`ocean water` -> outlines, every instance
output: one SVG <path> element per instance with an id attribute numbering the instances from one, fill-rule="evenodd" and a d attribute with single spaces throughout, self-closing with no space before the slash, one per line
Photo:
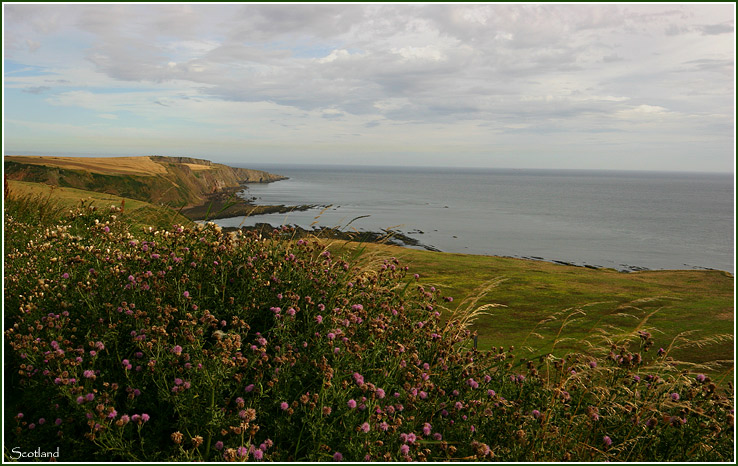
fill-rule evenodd
<path id="1" fill-rule="evenodd" d="M 327 166 L 242 165 L 287 176 L 288 180 L 267 184 L 251 184 L 241 195 L 266 205 L 324 205 L 308 211 L 216 220 L 222 226 L 234 226 L 267 223 L 274 225 L 323 226 L 362 231 L 375 231 L 392 228 L 440 251 L 530 258 L 626 270 L 649 269 L 717 269 L 734 273 L 734 183 L 732 174 L 562 170 L 466 169 Z"/>

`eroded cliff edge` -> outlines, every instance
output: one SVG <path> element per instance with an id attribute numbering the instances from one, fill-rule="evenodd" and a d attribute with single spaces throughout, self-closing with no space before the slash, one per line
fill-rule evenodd
<path id="1" fill-rule="evenodd" d="M 261 183 L 281 180 L 287 177 L 257 170 L 232 167 L 202 159 L 183 157 L 168 157 L 160 156 L 99 158 L 63 157 L 5 156 L 5 172 L 7 179 L 43 183 L 51 185 L 108 193 L 139 200 L 176 207 L 189 207 L 201 205 L 216 196 L 235 192 L 245 183 Z"/>

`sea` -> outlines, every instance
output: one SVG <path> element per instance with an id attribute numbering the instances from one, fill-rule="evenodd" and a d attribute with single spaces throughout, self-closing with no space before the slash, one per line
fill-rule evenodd
<path id="1" fill-rule="evenodd" d="M 249 184 L 239 195 L 262 205 L 317 206 L 304 211 L 214 220 L 222 226 L 252 226 L 258 223 L 299 226 L 306 229 L 329 227 L 349 231 L 396 231 L 417 241 L 416 247 L 458 253 L 524 258 L 629 271 L 652 269 L 713 269 L 735 273 L 735 183 L 733 174 L 625 171 L 461 168 L 233 164 L 287 176 L 287 180 L 264 184 Z"/>

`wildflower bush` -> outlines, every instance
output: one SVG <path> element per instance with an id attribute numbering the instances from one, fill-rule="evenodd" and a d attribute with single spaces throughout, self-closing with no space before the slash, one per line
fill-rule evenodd
<path id="1" fill-rule="evenodd" d="M 442 461 L 446 460 L 575 461 L 733 461 L 733 398 L 704 375 L 677 371 L 659 357 L 646 363 L 641 355 L 653 344 L 646 331 L 624 337 L 590 353 L 520 361 L 512 348 L 481 352 L 471 348 L 467 315 L 442 315 L 447 298 L 395 260 L 365 261 L 335 257 L 320 241 L 291 240 L 290 230 L 275 231 L 271 237 L 223 232 L 213 224 L 157 230 L 131 231 L 117 211 L 74 210 L 55 223 L 15 218 L 11 207 L 5 216 L 5 445 L 29 450 L 59 446 L 61 461 Z"/>

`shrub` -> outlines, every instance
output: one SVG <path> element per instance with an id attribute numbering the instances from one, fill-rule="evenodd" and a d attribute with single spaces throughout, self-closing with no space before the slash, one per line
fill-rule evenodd
<path id="1" fill-rule="evenodd" d="M 35 229 L 27 222 L 6 215 L 5 300 L 6 443 L 30 451 L 41 445 L 59 444 L 62 461 L 200 461 L 244 460 L 309 461 L 499 460 L 506 461 L 658 461 L 677 460 L 732 461 L 733 400 L 705 376 L 676 372 L 662 360 L 646 364 L 639 355 L 651 344 L 650 335 L 636 334 L 596 353 L 520 362 L 512 349 L 481 352 L 469 347 L 468 315 L 441 317 L 443 297 L 440 290 L 424 285 L 395 259 L 350 262 L 334 255 L 319 241 L 292 240 L 289 229 L 275 231 L 271 237 L 223 232 L 213 224 L 132 233 L 118 215 L 81 208 L 55 225 Z"/>

